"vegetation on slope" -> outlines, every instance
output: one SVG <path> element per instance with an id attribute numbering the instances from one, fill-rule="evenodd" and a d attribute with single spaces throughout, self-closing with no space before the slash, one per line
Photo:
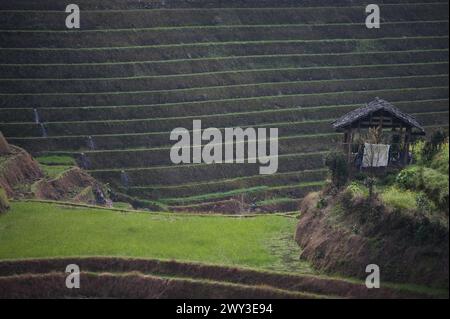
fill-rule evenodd
<path id="1" fill-rule="evenodd" d="M 380 179 L 361 175 L 350 183 L 346 182 L 346 170 L 338 165 L 333 166 L 333 183 L 328 185 L 322 192 L 309 194 L 301 205 L 302 213 L 296 236 L 297 241 L 304 250 L 302 256 L 322 270 L 360 277 L 366 277 L 365 267 L 373 263 L 380 266 L 383 278 L 386 280 L 424 284 L 448 289 L 449 263 L 448 182 L 448 162 L 444 162 L 448 155 L 448 142 L 444 145 L 445 137 L 440 133 L 434 133 L 430 141 L 420 143 L 416 149 L 418 161 L 415 166 L 408 167 L 394 175 L 386 175 Z M 442 136 L 440 142 L 433 140 L 438 135 Z"/>

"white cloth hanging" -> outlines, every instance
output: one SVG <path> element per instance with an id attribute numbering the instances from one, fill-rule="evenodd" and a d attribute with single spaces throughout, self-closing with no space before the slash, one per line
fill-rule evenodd
<path id="1" fill-rule="evenodd" d="M 371 144 L 365 143 L 363 159 L 362 167 L 384 167 L 388 166 L 389 161 L 389 157 L 390 145 L 378 144 Z"/>

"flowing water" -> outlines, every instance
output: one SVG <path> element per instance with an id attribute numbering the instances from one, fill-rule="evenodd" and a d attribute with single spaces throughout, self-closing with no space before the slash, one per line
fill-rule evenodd
<path id="1" fill-rule="evenodd" d="M 128 188 L 130 183 L 130 180 L 128 174 L 124 171 L 122 169 L 121 174 L 121 182 L 123 187 Z"/>
<path id="2" fill-rule="evenodd" d="M 96 148 L 95 142 L 94 141 L 92 137 L 93 136 L 88 136 L 87 144 L 89 149 L 91 150 L 95 150 Z"/>
<path id="3" fill-rule="evenodd" d="M 47 138 L 48 137 L 48 133 L 46 128 L 44 124 L 42 123 L 39 124 L 41 132 L 41 136 L 44 138 Z"/>

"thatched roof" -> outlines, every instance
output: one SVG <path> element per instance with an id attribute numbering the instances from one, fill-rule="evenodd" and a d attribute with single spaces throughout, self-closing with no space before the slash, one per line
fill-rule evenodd
<path id="1" fill-rule="evenodd" d="M 337 130 L 347 127 L 354 123 L 367 117 L 374 113 L 382 110 L 389 113 L 393 117 L 397 119 L 405 124 L 405 126 L 409 126 L 418 130 L 420 134 L 425 134 L 425 129 L 419 124 L 415 118 L 410 115 L 403 112 L 394 106 L 390 103 L 377 97 L 374 100 L 362 107 L 354 110 L 346 114 L 340 118 L 333 122 L 333 127 Z"/>

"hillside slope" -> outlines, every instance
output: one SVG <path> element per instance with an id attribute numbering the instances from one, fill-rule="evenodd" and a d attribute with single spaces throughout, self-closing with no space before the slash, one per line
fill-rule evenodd
<path id="1" fill-rule="evenodd" d="M 448 125 L 448 2 L 441 0 L 381 0 L 382 28 L 368 30 L 364 25 L 365 1 L 274 1 L 133 1 L 106 0 L 100 3 L 83 0 L 77 2 L 81 9 L 81 29 L 68 31 L 64 25 L 66 15 L 63 4 L 55 0 L 0 3 L 0 129 L 11 143 L 21 146 L 34 154 L 67 154 L 75 156 L 81 165 L 95 177 L 134 197 L 160 201 L 172 207 L 195 210 L 205 203 L 223 202 L 232 198 L 254 205 L 270 204 L 273 209 L 292 210 L 297 209 L 297 200 L 310 191 L 318 188 L 324 178 L 323 153 L 334 147 L 340 137 L 332 131 L 330 122 L 342 114 L 378 96 L 413 114 L 428 128 Z M 170 131 L 177 127 L 192 127 L 192 119 L 201 119 L 205 128 L 239 126 L 278 127 L 280 132 L 279 173 L 271 176 L 259 176 L 256 164 L 174 165 L 170 162 Z"/>

